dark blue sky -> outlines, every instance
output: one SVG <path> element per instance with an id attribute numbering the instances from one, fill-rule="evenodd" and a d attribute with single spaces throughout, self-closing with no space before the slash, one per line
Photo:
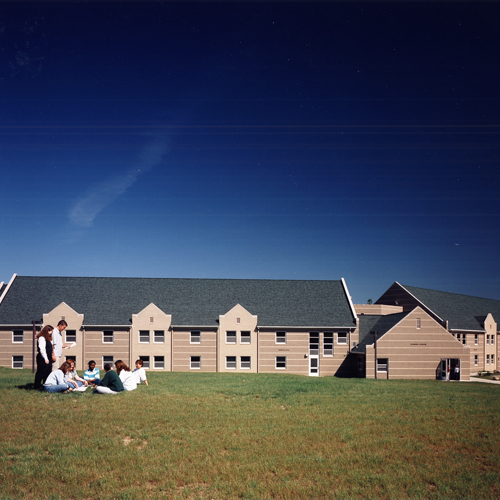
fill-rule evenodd
<path id="1" fill-rule="evenodd" d="M 13 274 L 38 275 L 318 279 L 345 279 L 355 303 L 377 298 L 396 280 L 404 284 L 500 299 L 500 97 L 500 5 L 488 2 L 367 2 L 141 2 L 53 2 L 0 2 L 0 280 L 8 281 Z"/>

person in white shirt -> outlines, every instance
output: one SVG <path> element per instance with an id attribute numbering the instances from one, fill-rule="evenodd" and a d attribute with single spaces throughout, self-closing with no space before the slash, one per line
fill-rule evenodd
<path id="1" fill-rule="evenodd" d="M 144 368 L 143 367 L 143 361 L 142 359 L 138 359 L 135 363 L 135 367 L 136 367 L 133 373 L 136 377 L 136 381 L 138 385 L 143 381 L 147 387 L 148 383 L 146 373 Z"/>
<path id="2" fill-rule="evenodd" d="M 129 368 L 122 360 L 115 361 L 116 370 L 123 385 L 126 391 L 131 391 L 137 389 L 137 383 L 135 375 L 131 372 Z"/>
<path id="3" fill-rule="evenodd" d="M 55 355 L 56 359 L 52 366 L 52 371 L 56 370 L 59 365 L 62 354 L 62 349 L 66 347 L 70 347 L 69 344 L 63 346 L 62 333 L 67 327 L 67 323 L 65 320 L 61 320 L 53 331 L 52 337 L 53 351 Z"/>

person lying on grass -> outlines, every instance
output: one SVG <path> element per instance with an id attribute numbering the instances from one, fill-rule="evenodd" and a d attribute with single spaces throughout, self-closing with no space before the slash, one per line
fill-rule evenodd
<path id="1" fill-rule="evenodd" d="M 142 359 L 138 359 L 135 363 L 134 375 L 136 376 L 136 381 L 138 385 L 143 381 L 147 387 L 148 383 L 145 370 L 143 367 L 143 361 Z"/>
<path id="2" fill-rule="evenodd" d="M 96 385 L 100 385 L 101 382 L 100 377 L 100 373 L 99 368 L 96 367 L 96 364 L 94 360 L 90 360 L 88 364 L 89 368 L 84 372 L 84 378 L 87 382 L 95 387 Z"/>
<path id="3" fill-rule="evenodd" d="M 106 374 L 102 380 L 100 385 L 96 386 L 94 392 L 101 394 L 117 394 L 120 392 L 124 391 L 124 386 L 117 373 L 112 370 L 112 365 L 108 363 L 104 365 L 104 367 Z"/>
<path id="4" fill-rule="evenodd" d="M 70 370 L 71 366 L 68 362 L 63 362 L 59 369 L 52 371 L 48 377 L 44 384 L 44 390 L 50 393 L 56 393 L 60 392 L 65 393 L 71 392 L 73 389 L 69 387 L 65 381 L 65 377 L 66 373 Z"/>
<path id="5" fill-rule="evenodd" d="M 88 386 L 88 382 L 79 376 L 78 375 L 75 368 L 75 362 L 72 358 L 67 361 L 70 364 L 71 368 L 66 374 L 66 382 L 74 391 L 84 392 Z"/>
<path id="6" fill-rule="evenodd" d="M 121 360 L 115 361 L 116 370 L 119 375 L 119 377 L 123 384 L 125 390 L 129 391 L 136 390 L 137 386 L 136 376 L 131 372 L 129 367 Z"/>

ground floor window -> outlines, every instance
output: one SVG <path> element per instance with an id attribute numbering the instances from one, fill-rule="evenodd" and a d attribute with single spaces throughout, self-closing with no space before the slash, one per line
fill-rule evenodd
<path id="1" fill-rule="evenodd" d="M 251 357 L 249 356 L 241 356 L 240 359 L 240 368 L 243 369 L 250 369 L 251 367 Z"/>
<path id="2" fill-rule="evenodd" d="M 388 358 L 377 358 L 377 372 L 385 372 L 385 374 L 388 370 Z"/>
<path id="3" fill-rule="evenodd" d="M 157 369 L 164 369 L 165 367 L 165 360 L 164 356 L 154 356 L 154 368 Z"/>
<path id="4" fill-rule="evenodd" d="M 490 363 L 490 356 L 488 353 L 486 356 L 486 364 L 489 365 Z"/>
<path id="5" fill-rule="evenodd" d="M 474 358 L 474 365 L 477 366 L 478 366 L 479 362 L 478 364 L 478 355 L 475 355 Z"/>
<path id="6" fill-rule="evenodd" d="M 199 356 L 191 356 L 190 359 L 190 368 L 193 369 L 200 369 L 201 367 L 201 357 Z"/>
<path id="7" fill-rule="evenodd" d="M 276 359 L 276 369 L 286 369 L 286 356 L 277 356 Z"/>
<path id="8" fill-rule="evenodd" d="M 236 356 L 226 356 L 226 369 L 236 369 Z"/>
<path id="9" fill-rule="evenodd" d="M 150 367 L 150 356 L 139 356 L 139 360 L 140 358 L 143 362 L 143 368 L 145 369 L 149 369 Z"/>
<path id="10" fill-rule="evenodd" d="M 16 369 L 20 369 L 24 368 L 24 356 L 20 355 L 16 356 L 12 356 L 12 368 Z"/>
<path id="11" fill-rule="evenodd" d="M 76 368 L 76 356 L 72 355 L 74 356 L 67 356 L 65 357 L 65 361 L 69 361 L 72 360 L 75 364 L 75 370 Z"/>
<path id="12" fill-rule="evenodd" d="M 103 356 L 103 360 L 102 364 L 103 368 L 105 364 L 111 364 L 113 367 L 114 361 L 114 357 L 112 356 Z"/>

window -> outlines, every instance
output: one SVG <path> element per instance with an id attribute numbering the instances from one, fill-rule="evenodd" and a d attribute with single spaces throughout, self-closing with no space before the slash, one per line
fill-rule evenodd
<path id="1" fill-rule="evenodd" d="M 333 332 L 324 332 L 324 336 L 323 349 L 324 347 L 323 354 L 325 356 L 333 356 Z"/>
<path id="2" fill-rule="evenodd" d="M 421 328 L 421 318 L 416 318 L 416 328 L 419 329 Z"/>
<path id="3" fill-rule="evenodd" d="M 309 336 L 309 354 L 312 355 L 319 355 L 319 332 L 310 332 Z"/>
<path id="4" fill-rule="evenodd" d="M 386 358 L 377 358 L 377 372 L 383 372 L 387 373 L 388 369 L 388 359 Z"/>
<path id="5" fill-rule="evenodd" d="M 23 343 L 24 330 L 14 330 L 13 333 L 13 343 Z"/>
<path id="6" fill-rule="evenodd" d="M 191 356 L 190 361 L 190 368 L 193 369 L 200 369 L 201 367 L 201 357 L 199 356 Z"/>
<path id="7" fill-rule="evenodd" d="M 488 353 L 486 356 L 486 364 L 489 365 L 490 363 L 490 356 Z"/>
<path id="8" fill-rule="evenodd" d="M 364 358 L 363 358 L 360 356 L 358 356 L 357 361 L 357 367 L 358 371 L 363 371 L 364 367 Z"/>
<path id="9" fill-rule="evenodd" d="M 236 369 L 236 356 L 226 356 L 226 369 Z"/>
<path id="10" fill-rule="evenodd" d="M 114 332 L 110 330 L 106 330 L 104 331 L 103 332 L 103 343 L 113 343 L 114 341 Z"/>
<path id="11" fill-rule="evenodd" d="M 20 369 L 24 368 L 24 358 L 21 354 L 21 356 L 12 356 L 12 368 L 16 369 Z"/>
<path id="12" fill-rule="evenodd" d="M 67 361 L 72 360 L 75 364 L 75 371 L 76 369 L 76 356 L 72 355 L 74 356 L 65 356 L 65 361 Z"/>
<path id="13" fill-rule="evenodd" d="M 149 343 L 150 341 L 150 331 L 142 330 L 140 330 L 139 333 L 139 343 Z"/>
<path id="14" fill-rule="evenodd" d="M 276 332 L 275 343 L 278 344 L 286 344 L 286 332 L 282 331 L 278 331 L 280 332 Z"/>
<path id="15" fill-rule="evenodd" d="M 240 359 L 240 368 L 243 369 L 250 369 L 251 367 L 251 357 L 249 356 L 241 356 Z"/>
<path id="16" fill-rule="evenodd" d="M 478 334 L 475 334 L 474 343 L 476 345 L 478 345 Z"/>
<path id="17" fill-rule="evenodd" d="M 226 334 L 226 343 L 229 344 L 236 344 L 236 331 L 227 331 Z"/>
<path id="18" fill-rule="evenodd" d="M 337 335 L 337 344 L 342 345 L 347 345 L 347 332 L 338 332 Z"/>
<path id="19" fill-rule="evenodd" d="M 165 343 L 165 333 L 162 329 L 162 331 L 155 330 L 154 333 L 154 343 Z"/>
<path id="20" fill-rule="evenodd" d="M 478 355 L 475 355 L 474 358 L 474 365 L 477 366 L 478 366 Z"/>
<path id="21" fill-rule="evenodd" d="M 494 345 L 495 343 L 494 338 L 494 334 L 492 334 L 491 337 L 491 345 Z"/>
<path id="22" fill-rule="evenodd" d="M 276 359 L 276 369 L 286 369 L 286 356 L 277 356 Z"/>
<path id="23" fill-rule="evenodd" d="M 490 335 L 488 335 L 490 334 L 486 335 L 486 345 L 489 345 L 490 343 Z"/>
<path id="24" fill-rule="evenodd" d="M 201 332 L 199 331 L 191 331 L 190 338 L 190 343 L 193 344 L 200 344 L 201 342 Z"/>
<path id="25" fill-rule="evenodd" d="M 139 360 L 140 358 L 143 362 L 143 368 L 145 369 L 149 369 L 150 367 L 150 356 L 139 356 Z"/>
<path id="26" fill-rule="evenodd" d="M 462 334 L 462 344 L 465 345 L 466 345 L 466 334 Z"/>
<path id="27" fill-rule="evenodd" d="M 65 338 L 67 343 L 71 343 L 75 342 L 76 344 L 76 330 L 65 330 Z"/>
<path id="28" fill-rule="evenodd" d="M 103 369 L 105 364 L 110 364 L 113 368 L 114 362 L 114 357 L 112 356 L 103 356 L 103 364 L 102 362 Z"/>
<path id="29" fill-rule="evenodd" d="M 240 343 L 243 344 L 250 344 L 251 342 L 251 332 L 249 331 L 241 331 L 240 334 Z"/>
<path id="30" fill-rule="evenodd" d="M 164 369 L 165 367 L 165 361 L 164 356 L 154 356 L 154 369 Z"/>

